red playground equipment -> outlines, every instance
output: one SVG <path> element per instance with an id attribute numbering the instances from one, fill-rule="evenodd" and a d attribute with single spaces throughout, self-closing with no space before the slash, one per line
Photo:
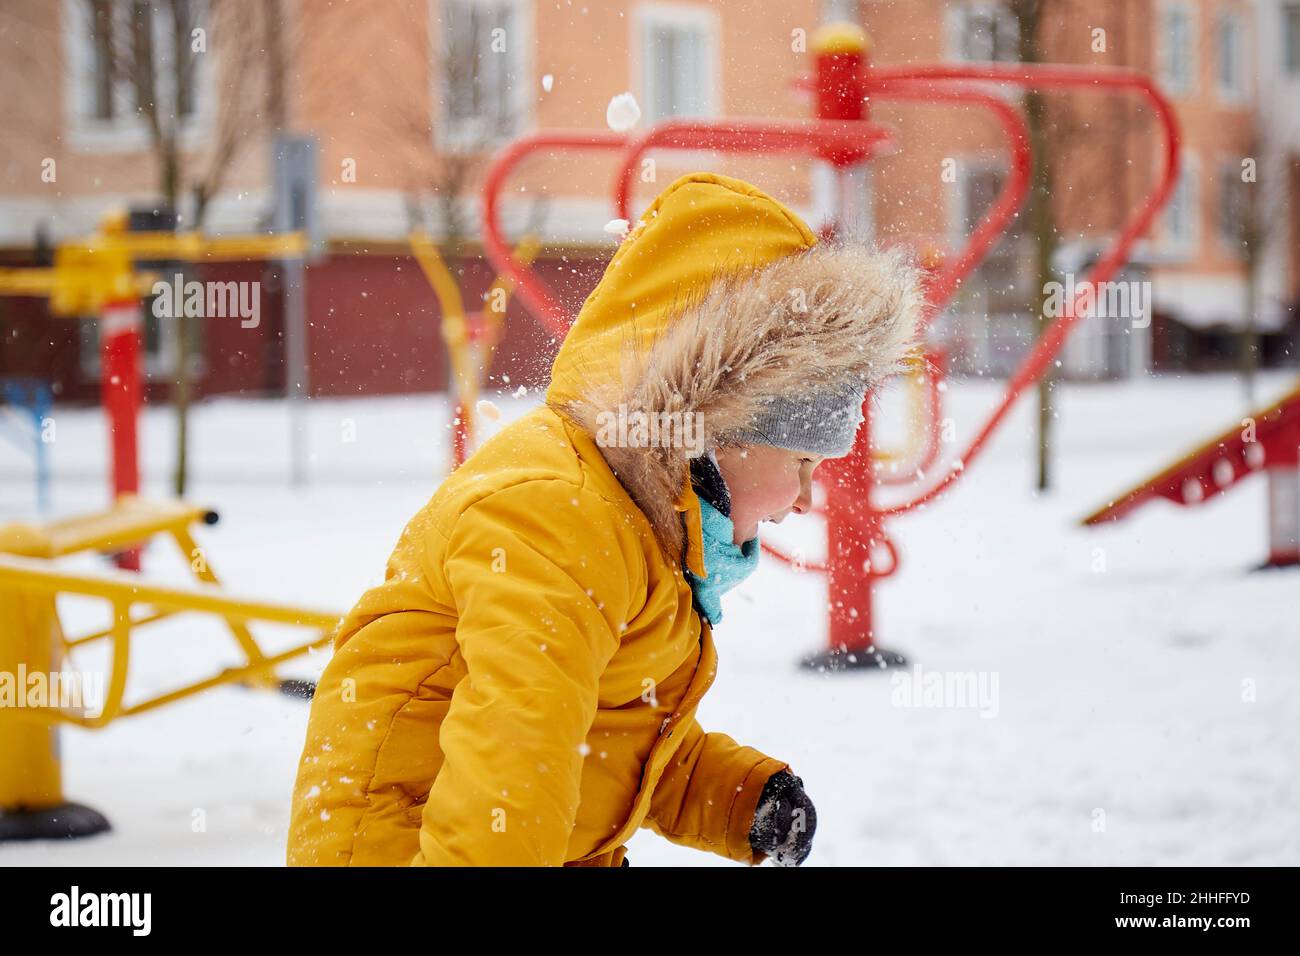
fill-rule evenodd
<path id="1" fill-rule="evenodd" d="M 1257 412 L 1183 456 L 1155 476 L 1138 485 L 1083 520 L 1084 525 L 1092 526 L 1124 517 L 1154 499 L 1163 498 L 1181 506 L 1197 506 L 1262 470 L 1268 479 L 1268 527 L 1269 555 L 1260 568 L 1300 566 L 1300 386 L 1269 407 Z"/>
<path id="2" fill-rule="evenodd" d="M 512 169 L 529 154 L 570 149 L 612 152 L 622 161 L 613 189 L 617 216 L 632 222 L 628 203 L 641 156 L 651 149 L 703 149 L 742 153 L 789 153 L 828 163 L 837 173 L 837 206 L 833 231 L 847 234 L 857 229 L 851 211 L 861 198 L 859 173 L 872 158 L 894 147 L 892 131 L 871 121 L 870 105 L 883 101 L 972 106 L 991 113 L 1006 138 L 1010 173 L 1000 195 L 961 249 L 931 269 L 925 325 L 931 324 L 1014 218 L 1030 187 L 1031 158 L 1028 132 L 1020 112 L 997 87 L 1138 94 L 1147 101 L 1162 135 L 1159 166 L 1149 193 L 1078 288 L 1110 280 L 1127 260 L 1135 242 L 1146 233 L 1173 190 L 1179 167 L 1179 132 L 1170 104 L 1148 76 L 1136 70 L 1045 64 L 991 64 L 872 66 L 866 34 L 854 24 L 829 24 L 812 38 L 814 73 L 795 82 L 816 95 L 816 118 L 804 121 L 671 119 L 638 134 L 583 130 L 541 132 L 518 139 L 498 154 L 486 175 L 483 194 L 485 245 L 495 269 L 513 280 L 519 297 L 558 339 L 573 321 L 546 282 L 512 256 L 499 225 L 499 196 Z M 917 374 L 926 380 L 928 423 L 919 450 L 887 473 L 876 466 L 882 453 L 872 445 L 871 400 L 864 404 L 865 419 L 852 454 L 822 467 L 828 542 L 826 563 L 802 562 L 766 545 L 765 550 L 784 561 L 827 573 L 830 611 L 828 649 L 805 660 L 807 666 L 829 669 L 887 666 L 875 647 L 872 606 L 874 584 L 898 570 L 898 555 L 883 522 L 933 501 L 966 470 L 1014 403 L 1052 362 L 1081 314 L 1075 300 L 1068 303 L 1009 380 L 1003 398 L 960 455 L 934 475 L 940 447 L 942 354 L 928 349 Z M 923 475 L 892 504 L 879 500 L 882 488 L 901 485 Z"/>

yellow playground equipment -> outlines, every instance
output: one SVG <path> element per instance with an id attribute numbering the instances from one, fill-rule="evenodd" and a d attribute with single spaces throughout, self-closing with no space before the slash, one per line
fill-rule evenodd
<path id="1" fill-rule="evenodd" d="M 58 734 L 63 724 L 98 730 L 117 719 L 142 713 L 225 684 L 235 683 L 309 697 L 315 688 L 308 682 L 277 679 L 275 666 L 330 643 L 340 615 L 334 612 L 234 597 L 224 592 L 190 529 L 198 523 L 215 523 L 214 511 L 174 501 L 148 501 L 127 495 L 106 512 L 65 519 L 38 526 L 15 524 L 0 528 L 0 840 L 85 836 L 108 828 L 108 820 L 92 809 L 64 800 Z M 222 621 L 243 655 L 243 661 L 204 679 L 128 705 L 124 699 L 135 629 L 180 614 L 202 614 Z M 158 535 L 172 538 L 197 580 L 188 586 L 150 584 L 127 572 L 70 570 L 60 566 L 55 559 L 82 552 L 110 553 L 141 546 Z M 98 713 L 90 714 L 66 667 L 76 649 L 102 639 L 110 642 L 111 660 Z M 106 629 L 70 637 L 62 626 L 57 600 L 63 594 L 107 601 L 114 622 Z M 312 633 L 307 640 L 279 653 L 265 654 L 248 627 L 257 622 L 303 627 Z"/>
<path id="2" fill-rule="evenodd" d="M 416 231 L 408 235 L 412 253 L 438 299 L 442 312 L 441 332 L 448 351 L 451 367 L 451 387 L 454 397 L 453 434 L 453 468 L 463 463 L 473 441 L 473 424 L 478 395 L 487 374 L 494 349 L 504 335 L 504 318 L 513 283 L 509 278 L 498 275 L 484 296 L 485 308 L 480 312 L 466 313 L 458 281 L 447 266 L 431 237 L 426 233 Z M 526 265 L 532 262 L 541 247 L 536 235 L 528 235 L 513 252 L 516 259 Z"/>

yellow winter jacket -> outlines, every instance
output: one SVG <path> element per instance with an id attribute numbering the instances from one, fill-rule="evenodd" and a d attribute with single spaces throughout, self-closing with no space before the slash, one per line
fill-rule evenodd
<path id="1" fill-rule="evenodd" d="M 695 709 L 715 677 L 717 657 L 710 628 L 694 610 L 683 566 L 704 577 L 699 507 L 681 448 L 630 447 L 601 438 L 601 415 L 628 401 L 658 410 L 712 411 L 720 427 L 743 420 L 764 389 L 787 387 L 791 381 L 763 365 L 794 341 L 771 307 L 772 291 L 754 278 L 774 275 L 783 289 L 791 281 L 767 268 L 777 262 L 802 263 L 793 278 L 814 286 L 827 270 L 860 271 L 865 262 L 803 256 L 818 240 L 792 212 L 747 183 L 719 175 L 692 174 L 667 187 L 622 245 L 581 310 L 554 363 L 546 404 L 498 432 L 446 481 L 403 531 L 381 584 L 367 592 L 342 622 L 316 692 L 293 795 L 286 859 L 290 865 L 620 865 L 633 832 L 646 826 L 670 840 L 752 865 L 765 859 L 749 847 L 748 834 L 763 785 L 788 764 L 700 726 Z M 814 341 L 804 371 L 835 373 L 853 362 L 825 358 L 826 340 Z M 763 355 L 744 353 L 758 342 L 771 325 Z M 809 288 L 815 316 L 824 294 Z"/>

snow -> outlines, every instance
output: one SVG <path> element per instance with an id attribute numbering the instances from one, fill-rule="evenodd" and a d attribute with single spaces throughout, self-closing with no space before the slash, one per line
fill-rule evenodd
<path id="1" fill-rule="evenodd" d="M 632 129 L 641 118 L 641 110 L 635 96 L 629 92 L 625 92 L 612 97 L 607 107 L 606 118 L 607 125 L 610 129 L 617 132 L 625 132 Z"/>
<path id="2" fill-rule="evenodd" d="M 795 661 L 825 641 L 824 579 L 764 557 L 754 575 L 727 596 L 717 680 L 698 711 L 702 725 L 791 763 L 817 808 L 818 829 L 808 865 L 1296 864 L 1300 851 L 1300 571 L 1247 572 L 1265 555 L 1265 483 L 1255 478 L 1193 510 L 1160 502 L 1111 527 L 1082 529 L 1078 518 L 1245 413 L 1237 383 L 1226 376 L 1060 387 L 1055 491 L 1032 495 L 1033 403 L 1022 400 L 981 457 L 938 503 L 890 523 L 902 566 L 876 590 L 881 646 L 902 651 L 919 667 L 910 688 L 888 671 L 830 675 L 800 671 Z M 194 409 L 193 500 L 221 511 L 221 523 L 195 530 L 212 568 L 235 593 L 343 610 L 383 574 L 385 561 L 404 523 L 431 495 L 449 459 L 450 411 L 443 395 L 311 402 L 307 419 L 311 482 L 302 489 L 288 484 L 288 409 L 275 401 L 216 400 Z M 308 705 L 264 691 L 225 686 L 96 731 L 63 731 L 65 793 L 108 814 L 113 832 L 79 842 L 0 845 L 0 862 L 15 864 L 280 865 Z M 237 661 L 233 640 L 205 620 L 176 618 L 139 631 L 127 694 L 130 702 L 206 676 Z M 56 510 L 63 516 L 103 505 L 107 438 L 97 409 L 59 409 L 53 459 Z M 951 452 L 962 448 L 1000 392 L 999 382 L 966 380 L 945 390 L 945 413 L 955 421 Z M 165 494 L 170 471 L 171 413 L 149 409 L 142 426 L 147 492 Z M 30 461 L 0 450 L 0 521 L 31 519 Z M 640 831 L 628 845 L 631 865 L 734 865 Z M 995 699 L 963 707 L 926 705 L 925 681 L 971 674 Z M 815 558 L 825 547 L 819 518 L 793 516 L 763 535 Z M 186 582 L 189 563 L 161 542 L 144 555 L 150 579 Z M 96 602 L 67 602 L 64 619 L 79 630 L 104 620 Z M 493 392 L 504 424 L 536 406 L 537 390 L 523 399 Z M 281 668 L 282 676 L 314 676 L 328 657 L 323 651 Z M 1262 378 L 1260 405 L 1285 392 L 1292 378 L 1274 373 Z M 268 650 L 286 646 L 303 635 L 285 628 L 262 631 Z M 896 440 L 902 418 L 888 401 L 881 421 Z M 87 651 L 78 668 L 100 666 L 106 658 Z M 78 558 L 70 566 L 102 568 L 97 559 Z"/>

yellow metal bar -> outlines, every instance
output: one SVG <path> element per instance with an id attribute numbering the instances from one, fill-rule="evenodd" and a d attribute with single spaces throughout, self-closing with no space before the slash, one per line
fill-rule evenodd
<path id="1" fill-rule="evenodd" d="M 459 286 L 428 234 L 413 231 L 409 237 L 413 255 L 434 291 L 442 310 L 441 333 L 448 350 L 454 392 L 464 420 L 468 441 L 473 433 L 473 418 L 478 386 L 478 377 L 474 372 L 469 330 Z"/>
<path id="2" fill-rule="evenodd" d="M 76 243 L 90 249 L 103 248 L 122 249 L 133 259 L 177 259 L 191 261 L 223 261 L 257 259 L 300 258 L 307 252 L 309 245 L 305 234 L 300 232 L 222 237 L 195 232 L 135 232 L 108 235 L 100 233 Z"/>
<path id="3" fill-rule="evenodd" d="M 131 621 L 130 611 L 131 603 L 129 597 L 118 597 L 112 601 L 114 617 L 113 644 L 113 654 L 108 691 L 100 714 L 94 717 L 66 715 L 71 721 L 87 727 L 102 727 L 115 718 L 120 710 L 125 690 L 130 657 Z"/>
<path id="4" fill-rule="evenodd" d="M 52 594 L 64 592 L 113 600 L 123 600 L 130 604 L 147 604 L 159 609 L 211 613 L 241 621 L 254 620 L 332 630 L 339 620 L 337 613 L 254 600 L 236 599 L 209 585 L 167 586 L 144 582 L 136 575 L 118 571 L 76 572 L 66 571 L 40 559 L 0 554 L 0 587 Z"/>
<path id="5" fill-rule="evenodd" d="M 200 693 L 222 684 L 238 682 L 261 685 L 257 679 L 279 664 L 305 653 L 311 649 L 326 646 L 332 642 L 332 634 L 326 633 L 314 640 L 260 660 L 253 664 L 227 669 L 215 676 L 128 707 L 120 713 L 120 717 L 132 716 L 164 705 L 178 699 Z"/>
<path id="6" fill-rule="evenodd" d="M 330 645 L 339 617 L 336 613 L 231 598 L 206 581 L 186 588 L 142 584 L 136 576 L 119 572 L 81 573 L 66 572 L 41 559 L 0 554 L 0 609 L 11 603 L 31 614 L 44 607 L 52 625 L 32 630 L 16 617 L 17 628 L 0 628 L 0 637 L 57 631 L 57 615 L 53 603 L 57 594 L 68 593 L 104 598 L 113 606 L 114 624 L 105 635 L 113 639 L 113 663 L 103 710 L 93 718 L 52 708 L 15 708 L 10 716 L 47 723 L 68 722 L 90 729 L 99 728 L 120 717 L 130 716 L 223 683 L 242 681 L 262 687 L 276 686 L 273 667 L 312 648 Z M 131 631 L 135 626 L 183 611 L 210 613 L 222 618 L 233 633 L 247 635 L 249 663 L 123 709 L 122 702 L 129 670 Z M 321 630 L 318 638 L 272 656 L 265 656 L 247 631 L 246 622 L 253 620 L 302 626 Z M 142 618 L 132 617 L 131 608 L 137 604 L 151 605 L 156 611 Z"/>
<path id="7" fill-rule="evenodd" d="M 901 450 L 887 449 L 875 452 L 875 461 L 884 464 L 915 461 L 919 459 L 929 427 L 925 417 L 928 403 L 925 390 L 926 376 L 923 356 L 913 355 L 906 360 L 910 367 L 906 370 L 904 378 L 910 396 L 909 405 L 911 410 L 910 425 L 906 430 L 905 442 Z"/>
<path id="8" fill-rule="evenodd" d="M 110 552 L 146 542 L 156 534 L 186 528 L 190 525 L 207 519 L 211 509 L 176 501 L 144 499 L 133 495 L 119 496 L 109 511 L 71 517 L 50 522 L 44 527 L 50 541 L 51 554 L 38 556 L 56 557 L 88 550 Z"/>
<path id="9" fill-rule="evenodd" d="M 182 555 L 189 563 L 191 570 L 200 581 L 215 585 L 220 583 L 205 554 L 196 544 L 185 525 L 172 527 L 170 531 Z M 256 663 L 264 659 L 261 649 L 246 625 L 239 621 L 227 620 L 229 629 L 250 663 Z M 260 675 L 255 682 L 264 685 L 278 682 L 273 673 Z M 196 551 L 201 558 L 196 565 L 195 558 Z"/>
<path id="10" fill-rule="evenodd" d="M 99 295 L 101 301 L 123 292 L 143 297 L 151 294 L 153 286 L 160 279 L 157 272 L 135 273 L 126 279 L 128 283 L 124 288 L 119 279 L 106 286 L 104 272 L 90 269 L 26 268 L 0 268 L 0 295 L 36 297 L 50 297 L 61 292 L 76 292 L 86 295 Z"/>
<path id="11" fill-rule="evenodd" d="M 485 298 L 486 306 L 483 311 L 486 320 L 482 359 L 482 367 L 485 371 L 489 367 L 492 354 L 500 341 L 504 327 L 505 307 L 514 289 L 514 282 L 508 276 L 499 275 L 490 286 Z M 525 267 L 531 265 L 541 247 L 540 239 L 533 233 L 524 237 L 513 253 L 514 259 Z M 501 304 L 501 309 L 493 308 L 498 300 Z"/>
<path id="12" fill-rule="evenodd" d="M 504 326 L 504 309 L 493 308 L 513 291 L 513 281 L 498 275 L 485 296 L 488 306 L 483 310 L 484 324 L 482 340 L 476 344 L 472 339 L 459 286 L 431 239 L 426 233 L 414 231 L 408 236 L 413 255 L 434 291 L 442 310 L 441 333 L 448 350 L 456 401 L 465 417 L 467 440 L 472 438 L 475 407 L 480 385 Z M 515 250 L 516 259 L 526 265 L 532 262 L 540 248 L 540 240 L 534 235 L 528 235 Z"/>
<path id="13" fill-rule="evenodd" d="M 92 730 L 101 728 L 113 720 L 137 715 L 183 698 L 195 695 L 221 685 L 240 682 L 254 684 L 256 678 L 282 663 L 302 655 L 312 649 L 324 647 L 332 643 L 333 634 L 327 632 L 309 642 L 298 645 L 274 655 L 265 657 L 255 663 L 226 669 L 214 676 L 176 689 L 124 708 L 121 704 L 121 695 L 111 692 L 107 695 L 103 711 L 96 717 L 79 716 L 57 708 L 12 708 L 12 716 L 28 722 L 49 725 L 57 723 L 68 723 Z M 116 670 L 112 678 L 116 681 Z"/>
<path id="14" fill-rule="evenodd" d="M 65 640 L 65 647 L 70 650 L 113 635 L 115 626 L 111 626 L 102 630 Z M 131 628 L 138 627 L 164 619 L 172 617 L 183 612 L 175 610 L 170 610 L 146 614 L 139 617 L 131 618 Z"/>

